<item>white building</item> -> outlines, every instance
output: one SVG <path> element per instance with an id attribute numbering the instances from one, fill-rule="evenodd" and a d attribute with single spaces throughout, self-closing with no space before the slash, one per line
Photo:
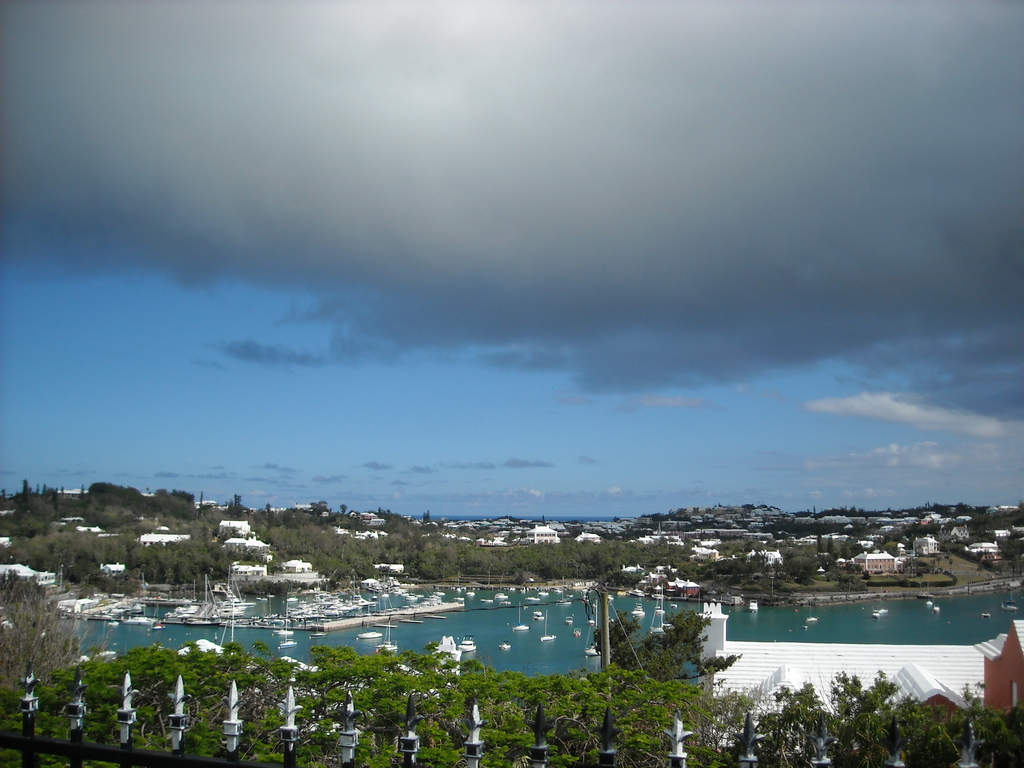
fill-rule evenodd
<path id="1" fill-rule="evenodd" d="M 939 550 L 939 542 L 933 537 L 928 536 L 920 538 L 915 538 L 913 544 L 913 550 L 916 557 L 938 554 Z"/>
<path id="2" fill-rule="evenodd" d="M 380 563 L 378 564 L 374 564 L 374 568 L 380 572 L 384 573 L 399 574 L 404 573 L 404 564 L 390 563 Z"/>
<path id="3" fill-rule="evenodd" d="M 266 565 L 249 565 L 237 563 L 232 563 L 230 570 L 230 576 L 244 580 L 266 578 L 267 576 L 267 569 Z"/>
<path id="4" fill-rule="evenodd" d="M 780 565 L 784 562 L 780 550 L 768 551 L 770 550 L 753 550 L 747 554 L 747 560 L 752 560 L 756 557 L 762 559 L 766 566 L 771 566 Z"/>
<path id="5" fill-rule="evenodd" d="M 601 543 L 602 539 L 599 535 L 587 532 L 583 532 L 573 539 L 577 542 Z"/>
<path id="6" fill-rule="evenodd" d="M 245 538 L 249 538 L 252 532 L 249 523 L 246 521 L 224 520 L 219 523 L 218 531 L 220 536 L 235 536 Z"/>
<path id="7" fill-rule="evenodd" d="M 125 565 L 122 563 L 109 563 L 107 564 L 103 564 L 100 569 L 103 574 L 107 576 L 120 576 L 125 574 Z"/>
<path id="8" fill-rule="evenodd" d="M 283 572 L 296 574 L 301 573 L 312 573 L 313 571 L 312 564 L 307 562 L 295 559 L 283 562 L 281 566 Z"/>
<path id="9" fill-rule="evenodd" d="M 795 691 L 810 683 L 821 698 L 828 699 L 832 682 L 839 673 L 859 677 L 867 686 L 882 672 L 899 687 L 902 696 L 933 704 L 949 702 L 959 707 L 967 705 L 963 693 L 966 689 L 978 696 L 984 681 L 984 656 L 973 646 L 939 645 L 898 645 L 786 642 L 744 642 L 728 641 L 726 634 L 727 615 L 722 612 L 719 604 L 704 605 L 705 616 L 711 619 L 704 648 L 705 657 L 738 655 L 738 660 L 727 669 L 714 675 L 715 687 L 751 694 L 769 707 L 774 691 L 784 687 Z"/>
<path id="10" fill-rule="evenodd" d="M 139 542 L 146 546 L 157 544 L 165 545 L 185 541 L 191 539 L 190 534 L 176 534 L 154 533 L 146 533 L 139 536 Z"/>
<path id="11" fill-rule="evenodd" d="M 0 566 L 0 578 L 5 578 L 9 574 L 25 579 L 34 579 L 38 585 L 49 586 L 56 584 L 56 574 L 53 572 L 39 572 L 27 566 L 20 564 L 6 564 Z"/>
<path id="12" fill-rule="evenodd" d="M 559 540 L 557 532 L 552 528 L 545 525 L 535 527 L 531 530 L 527 532 L 525 537 L 527 542 L 533 544 L 558 544 Z"/>
<path id="13" fill-rule="evenodd" d="M 228 539 L 223 542 L 224 548 L 235 548 L 260 553 L 269 551 L 271 545 L 254 538 L 246 538 L 234 537 Z"/>

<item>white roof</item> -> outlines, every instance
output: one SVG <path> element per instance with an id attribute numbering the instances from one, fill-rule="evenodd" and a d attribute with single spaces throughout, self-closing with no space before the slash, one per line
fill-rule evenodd
<path id="1" fill-rule="evenodd" d="M 926 698 L 939 692 L 959 704 L 963 703 L 962 692 L 967 685 L 979 691 L 984 679 L 983 655 L 974 646 L 854 644 L 785 642 L 764 643 L 727 641 L 719 656 L 740 655 L 733 666 L 715 675 L 715 682 L 728 689 L 746 691 L 757 689 L 767 694 L 782 686 L 797 688 L 810 682 L 823 699 L 829 694 L 831 681 L 840 673 L 858 676 L 865 684 L 871 684 L 880 671 L 899 685 L 902 693 L 919 699 L 931 690 Z"/>
<path id="2" fill-rule="evenodd" d="M 1008 633 L 1002 633 L 992 640 L 977 644 L 975 648 L 988 659 L 993 660 L 997 659 L 1001 657 Z M 1015 620 L 1011 622 L 1011 628 L 1015 630 L 1019 641 L 1024 638 L 1024 620 Z"/>

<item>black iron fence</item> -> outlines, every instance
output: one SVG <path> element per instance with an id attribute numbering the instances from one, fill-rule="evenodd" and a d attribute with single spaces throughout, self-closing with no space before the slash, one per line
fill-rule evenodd
<path id="1" fill-rule="evenodd" d="M 227 717 L 222 723 L 226 758 L 206 757 L 188 754 L 185 745 L 190 720 L 184 709 L 187 697 L 181 676 L 177 678 L 174 692 L 170 695 L 175 711 L 168 717 L 172 752 L 135 749 L 132 742 L 136 711 L 131 702 L 135 693 L 127 671 L 120 692 L 122 703 L 116 714 L 120 737 L 118 746 L 84 742 L 83 727 L 87 710 L 80 668 L 71 687 L 71 700 L 64 708 L 69 724 L 68 740 L 35 736 L 35 717 L 39 706 L 34 690 L 38 681 L 30 669 L 24 680 L 25 692 L 21 700 L 22 734 L 0 731 L 0 749 L 20 751 L 22 768 L 35 768 L 37 754 L 65 757 L 70 768 L 81 768 L 84 760 L 112 762 L 126 768 L 228 768 L 280 768 L 266 763 L 240 760 L 239 751 L 244 724 L 239 718 L 239 697 L 234 681 L 224 701 Z M 284 768 L 297 768 L 298 731 L 294 717 L 303 707 L 296 705 L 291 685 L 278 706 L 286 722 L 278 729 Z M 417 725 L 425 718 L 416 712 L 416 699 L 410 694 L 396 753 L 405 768 L 417 766 L 420 747 Z M 356 721 L 363 714 L 355 709 L 351 692 L 344 705 L 338 746 L 341 768 L 354 768 L 359 736 Z M 474 700 L 464 722 L 466 729 L 463 757 L 468 768 L 479 768 L 485 747 L 480 731 L 486 724 Z M 546 717 L 543 705 L 538 705 L 532 725 L 534 743 L 528 754 L 529 768 L 547 768 L 549 761 L 548 735 L 554 725 Z M 616 739 L 620 733 L 610 706 L 596 730 L 601 745 L 597 755 L 599 768 L 615 768 L 618 758 Z M 692 735 L 677 712 L 672 729 L 664 731 L 671 745 L 663 763 L 669 768 L 687 768 L 686 740 Z M 735 735 L 741 768 L 757 768 L 756 746 L 763 737 L 757 733 L 752 715 L 747 712 L 743 730 Z M 837 739 L 829 735 L 824 713 L 818 716 L 817 728 L 809 738 L 814 753 L 811 768 L 829 768 L 832 762 L 827 753 Z M 886 736 L 880 742 L 888 754 L 886 768 L 905 768 L 901 756 L 906 740 L 893 716 Z M 957 768 L 979 768 L 974 755 L 984 742 L 975 738 L 972 724 L 967 721 L 961 738 L 954 741 L 961 753 Z"/>

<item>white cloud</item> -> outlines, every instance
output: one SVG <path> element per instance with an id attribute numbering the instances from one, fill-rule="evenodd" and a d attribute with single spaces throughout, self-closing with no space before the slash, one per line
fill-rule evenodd
<path id="1" fill-rule="evenodd" d="M 865 392 L 848 398 L 827 398 L 805 402 L 804 407 L 807 411 L 844 416 L 856 416 L 906 424 L 928 431 L 947 431 L 980 438 L 1006 437 L 1013 422 L 1005 422 L 992 417 L 917 403 L 902 394 L 886 392 L 870 393 Z"/>

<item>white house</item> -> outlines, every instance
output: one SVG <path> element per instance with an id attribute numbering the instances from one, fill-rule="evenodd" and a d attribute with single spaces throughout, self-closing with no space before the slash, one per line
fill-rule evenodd
<path id="1" fill-rule="evenodd" d="M 913 544 L 913 548 L 915 556 L 923 556 L 937 554 L 939 551 L 939 543 L 934 537 L 926 536 L 927 537 L 915 538 Z"/>
<path id="2" fill-rule="evenodd" d="M 557 532 L 552 528 L 545 525 L 535 527 L 526 533 L 526 542 L 533 544 L 558 544 L 559 540 Z"/>
<path id="3" fill-rule="evenodd" d="M 224 548 L 233 548 L 242 549 L 255 552 L 265 552 L 270 549 L 270 545 L 254 538 L 248 538 L 232 537 L 223 542 Z"/>
<path id="4" fill-rule="evenodd" d="M 283 573 L 313 573 L 312 564 L 307 562 L 295 559 L 283 562 L 281 566 Z"/>
<path id="5" fill-rule="evenodd" d="M 120 576 L 125 574 L 125 565 L 122 563 L 109 563 L 107 564 L 103 564 L 100 569 L 103 574 L 107 576 Z"/>
<path id="6" fill-rule="evenodd" d="M 267 567 L 264 565 L 249 565 L 236 563 L 232 563 L 230 570 L 230 575 L 243 580 L 267 578 Z"/>
<path id="7" fill-rule="evenodd" d="M 5 578 L 9 574 L 25 579 L 34 579 L 39 585 L 46 586 L 50 586 L 56 584 L 56 574 L 53 572 L 39 572 L 27 566 L 20 564 L 6 564 L 0 566 L 0 578 Z"/>
<path id="8" fill-rule="evenodd" d="M 244 538 L 250 537 L 252 532 L 248 521 L 224 520 L 219 523 L 218 531 L 220 536 L 236 536 Z"/>
<path id="9" fill-rule="evenodd" d="M 596 534 L 587 532 L 583 532 L 573 539 L 577 542 L 599 543 L 603 542 L 600 536 Z"/>
<path id="10" fill-rule="evenodd" d="M 146 533 L 139 536 L 139 542 L 146 546 L 157 544 L 165 545 L 188 540 L 191 538 L 190 534 L 175 534 L 153 533 Z"/>
<path id="11" fill-rule="evenodd" d="M 771 550 L 753 550 L 747 554 L 747 560 L 752 560 L 756 557 L 762 559 L 766 566 L 774 566 L 783 564 L 783 557 L 779 550 L 769 551 Z"/>
<path id="12" fill-rule="evenodd" d="M 838 674 L 856 675 L 864 681 L 873 681 L 881 671 L 898 686 L 901 696 L 935 704 L 967 705 L 963 693 L 966 689 L 978 695 L 984 680 L 983 655 L 973 646 L 939 645 L 898 645 L 788 642 L 740 642 L 727 640 L 725 627 L 729 616 L 721 611 L 720 604 L 705 604 L 705 615 L 711 620 L 704 648 L 705 657 L 737 655 L 738 659 L 731 667 L 714 675 L 715 687 L 752 694 L 764 703 L 770 703 L 774 692 L 784 687 L 795 691 L 810 683 L 823 698 L 829 694 L 832 682 Z"/>
<path id="13" fill-rule="evenodd" d="M 378 563 L 373 566 L 377 571 L 384 573 L 399 574 L 404 573 L 404 564 L 396 563 Z"/>

